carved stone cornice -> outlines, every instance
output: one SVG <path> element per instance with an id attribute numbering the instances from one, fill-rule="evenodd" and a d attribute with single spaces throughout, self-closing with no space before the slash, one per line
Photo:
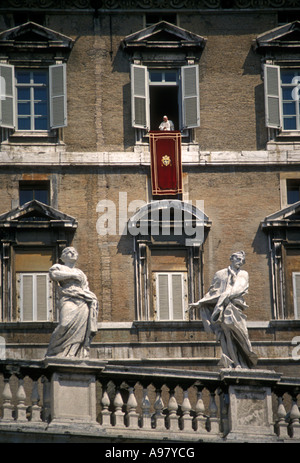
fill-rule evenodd
<path id="1" fill-rule="evenodd" d="M 267 9 L 271 8 L 280 9 L 299 9 L 299 0 L 2 0 L 0 10 L 23 10 L 32 9 L 44 11 L 63 10 L 83 10 L 92 11 L 96 10 L 103 11 L 130 10 L 140 10 L 144 11 L 169 9 L 184 10 L 200 10 L 211 9 L 216 10 L 241 9 Z"/>

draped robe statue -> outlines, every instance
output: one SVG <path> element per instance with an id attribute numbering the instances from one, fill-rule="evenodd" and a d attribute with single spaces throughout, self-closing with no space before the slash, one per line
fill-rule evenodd
<path id="1" fill-rule="evenodd" d="M 257 355 L 253 352 L 249 338 L 246 323 L 247 318 L 243 311 L 249 306 L 246 305 L 243 297 L 247 292 L 249 284 L 248 273 L 240 268 L 245 262 L 245 253 L 241 251 L 231 255 L 231 265 L 227 268 L 220 270 L 215 274 L 211 285 L 206 295 L 196 303 L 190 305 L 191 308 L 199 308 L 205 331 L 215 334 L 218 341 L 220 341 L 222 350 L 221 365 L 227 368 L 250 368 L 256 365 L 257 361 Z"/>
<path id="2" fill-rule="evenodd" d="M 55 264 L 49 270 L 50 278 L 58 284 L 59 307 L 59 323 L 52 334 L 47 351 L 46 356 L 87 358 L 89 355 L 90 343 L 97 330 L 98 304 L 97 298 L 89 289 L 87 278 L 83 272 L 75 267 L 78 256 L 77 252 L 73 247 L 68 247 L 63 250 L 61 258 L 64 264 Z"/>

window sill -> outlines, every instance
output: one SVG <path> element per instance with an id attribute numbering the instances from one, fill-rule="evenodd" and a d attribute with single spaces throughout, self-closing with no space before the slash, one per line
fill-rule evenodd
<path id="1" fill-rule="evenodd" d="M 0 332 L 7 331 L 5 330 L 16 331 L 31 331 L 29 332 L 36 331 L 47 331 L 52 332 L 53 330 L 56 326 L 58 322 L 54 322 L 46 321 L 43 322 L 39 321 L 26 322 L 16 321 L 12 321 L 8 322 L 0 322 Z"/>
<path id="2" fill-rule="evenodd" d="M 7 139 L 2 142 L 2 146 L 9 145 L 43 145 L 47 145 L 51 144 L 52 145 L 57 144 L 64 145 L 64 143 L 59 140 L 58 134 L 58 130 L 51 130 L 47 131 L 16 131 L 12 132 L 8 135 Z"/>

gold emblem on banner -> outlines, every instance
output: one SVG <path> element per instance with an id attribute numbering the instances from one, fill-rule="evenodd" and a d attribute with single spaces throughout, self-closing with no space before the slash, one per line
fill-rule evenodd
<path id="1" fill-rule="evenodd" d="M 163 157 L 162 155 L 161 162 L 161 166 L 165 166 L 165 167 L 173 165 L 172 164 L 172 163 L 171 159 L 169 155 L 164 155 Z"/>

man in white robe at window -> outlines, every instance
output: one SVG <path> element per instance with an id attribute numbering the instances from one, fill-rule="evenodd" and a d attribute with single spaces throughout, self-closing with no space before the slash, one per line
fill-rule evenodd
<path id="1" fill-rule="evenodd" d="M 257 361 L 257 356 L 252 350 L 251 344 L 249 339 L 244 310 L 248 307 L 242 297 L 247 293 L 249 282 L 248 273 L 240 268 L 245 262 L 245 255 L 244 251 L 233 253 L 230 258 L 231 262 L 230 266 L 217 272 L 214 276 L 212 283 L 206 295 L 200 300 L 194 304 L 190 304 L 190 308 L 199 308 L 205 331 L 215 334 L 218 341 L 220 341 L 222 350 L 221 365 L 227 368 L 250 368 L 256 365 Z"/>
<path id="2" fill-rule="evenodd" d="M 174 129 L 174 125 L 172 121 L 168 119 L 167 115 L 163 116 L 163 123 L 162 121 L 159 127 L 159 130 L 164 131 L 173 131 Z"/>

